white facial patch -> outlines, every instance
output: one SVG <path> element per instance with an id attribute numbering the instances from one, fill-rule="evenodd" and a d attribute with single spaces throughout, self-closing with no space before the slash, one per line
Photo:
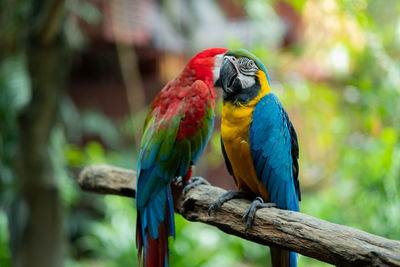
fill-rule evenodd
<path id="1" fill-rule="evenodd" d="M 255 79 L 251 76 L 245 75 L 240 72 L 239 71 L 238 76 L 237 76 L 241 83 L 243 89 L 244 88 L 248 88 L 254 85 L 255 83 Z"/>
<path id="2" fill-rule="evenodd" d="M 238 59 L 233 56 L 225 56 L 233 65 L 235 68 L 237 72 L 237 77 L 241 83 L 243 89 L 244 88 L 248 88 L 254 85 L 255 81 L 254 77 L 256 74 L 258 70 L 258 68 L 255 64 L 251 59 L 245 57 L 241 57 Z"/>
<path id="3" fill-rule="evenodd" d="M 213 75 L 213 84 L 215 84 L 219 77 L 220 72 L 220 68 L 222 64 L 224 57 L 223 59 L 223 54 L 219 54 L 219 55 L 214 56 L 214 60 Z"/>

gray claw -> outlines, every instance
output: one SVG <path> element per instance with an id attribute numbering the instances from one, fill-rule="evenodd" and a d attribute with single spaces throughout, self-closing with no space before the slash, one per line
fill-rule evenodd
<path id="1" fill-rule="evenodd" d="M 208 214 L 209 216 L 211 215 L 211 211 L 217 208 L 220 208 L 221 206 L 221 204 L 216 202 L 212 203 L 209 208 L 208 210 Z"/>
<path id="2" fill-rule="evenodd" d="M 211 215 L 211 211 L 217 208 L 219 208 L 226 202 L 232 199 L 239 198 L 245 198 L 247 195 L 248 194 L 242 191 L 237 191 L 229 190 L 229 191 L 220 196 L 216 201 L 211 204 L 208 210 L 208 214 L 209 216 Z"/>
<path id="3" fill-rule="evenodd" d="M 250 206 L 242 218 L 242 222 L 243 222 L 247 219 L 245 230 L 245 233 L 247 236 L 248 232 L 248 231 L 252 226 L 255 216 L 257 210 L 261 208 L 267 208 L 276 207 L 276 204 L 274 203 L 269 202 L 265 203 L 263 199 L 261 197 L 257 197 L 251 204 Z"/>
<path id="4" fill-rule="evenodd" d="M 210 183 L 205 179 L 201 177 L 192 177 L 187 184 L 182 190 L 182 194 L 185 195 L 188 191 L 201 184 L 210 185 Z"/>
<path id="5" fill-rule="evenodd" d="M 182 176 L 177 176 L 179 177 L 174 177 L 172 181 L 172 183 L 177 184 L 175 185 L 180 185 L 182 182 Z"/>

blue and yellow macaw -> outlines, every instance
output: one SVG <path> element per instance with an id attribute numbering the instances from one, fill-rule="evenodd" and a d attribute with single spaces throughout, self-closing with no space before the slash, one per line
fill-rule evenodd
<path id="1" fill-rule="evenodd" d="M 296 132 L 286 112 L 278 99 L 270 90 L 269 76 L 266 69 L 260 60 L 248 51 L 243 49 L 229 50 L 225 53 L 223 63 L 220 70 L 220 81 L 224 90 L 221 129 L 221 145 L 228 171 L 233 176 L 239 191 L 229 191 L 210 206 L 209 212 L 231 199 L 249 197 L 255 198 L 243 218 L 247 220 L 245 232 L 251 227 L 257 208 L 274 207 L 295 211 L 299 211 L 300 192 L 298 174 L 298 163 L 299 151 Z M 271 247 L 272 266 L 297 266 L 297 258 L 296 253 L 277 248 Z"/>

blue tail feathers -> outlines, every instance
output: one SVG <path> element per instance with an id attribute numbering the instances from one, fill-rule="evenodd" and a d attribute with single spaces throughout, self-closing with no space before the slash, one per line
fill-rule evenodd
<path id="1" fill-rule="evenodd" d="M 139 254 L 139 263 L 142 258 L 142 250 L 143 252 L 143 266 L 156 266 L 161 267 L 168 266 L 169 258 L 168 240 L 169 236 L 175 237 L 174 218 L 174 210 L 170 186 L 169 185 L 160 190 L 156 197 L 150 199 L 144 207 L 143 209 L 138 210 L 136 238 L 136 243 Z"/>

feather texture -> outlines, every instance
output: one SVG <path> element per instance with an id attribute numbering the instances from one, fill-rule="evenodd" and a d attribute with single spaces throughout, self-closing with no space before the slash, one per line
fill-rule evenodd
<path id="1" fill-rule="evenodd" d="M 270 201 L 276 203 L 278 208 L 299 211 L 298 198 L 298 194 L 295 186 L 293 174 L 292 139 L 290 131 L 288 118 L 277 97 L 273 94 L 269 93 L 262 98 L 256 106 L 253 113 L 249 134 L 251 154 L 258 178 L 267 189 L 270 196 Z"/>

